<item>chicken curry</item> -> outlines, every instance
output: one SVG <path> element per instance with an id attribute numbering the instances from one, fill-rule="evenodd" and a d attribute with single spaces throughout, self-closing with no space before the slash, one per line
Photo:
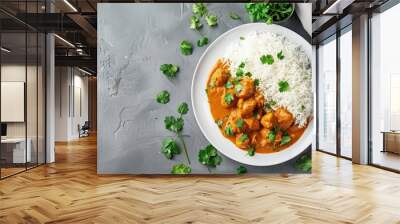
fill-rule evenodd
<path id="1" fill-rule="evenodd" d="M 210 73 L 207 84 L 207 92 L 211 113 L 222 134 L 241 149 L 247 150 L 249 155 L 254 155 L 254 153 L 272 153 L 287 148 L 298 140 L 303 133 L 306 127 L 300 127 L 296 125 L 294 117 L 289 111 L 284 108 L 280 107 L 273 110 L 270 105 L 266 105 L 266 100 L 261 92 L 257 87 L 259 81 L 251 79 L 251 74 L 246 74 L 231 76 L 229 70 L 229 65 L 221 60 L 219 60 Z"/>

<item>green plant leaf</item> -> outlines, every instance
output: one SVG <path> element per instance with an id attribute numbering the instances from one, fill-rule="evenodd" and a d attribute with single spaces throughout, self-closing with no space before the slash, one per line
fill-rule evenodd
<path id="1" fill-rule="evenodd" d="M 160 67 L 160 71 L 168 78 L 175 78 L 177 73 L 179 72 L 179 67 L 178 65 L 168 64 L 162 64 Z"/>
<path id="2" fill-rule="evenodd" d="M 182 54 L 186 56 L 189 55 L 191 55 L 193 51 L 193 47 L 191 43 L 189 41 L 185 40 L 183 40 L 180 45 L 180 49 Z"/>
<path id="3" fill-rule="evenodd" d="M 171 138 L 165 138 L 162 142 L 161 147 L 161 151 L 165 156 L 167 159 L 171 159 L 175 156 L 173 155 L 177 155 L 181 153 L 181 150 L 179 146 L 176 142 L 175 139 Z"/>
<path id="4" fill-rule="evenodd" d="M 168 91 L 164 90 L 162 91 L 157 95 L 156 100 L 159 103 L 163 104 L 167 104 L 169 102 L 170 98 L 170 93 Z"/>
<path id="5" fill-rule="evenodd" d="M 171 174 L 190 174 L 191 172 L 191 167 L 184 164 L 177 164 L 172 167 Z"/>
<path id="6" fill-rule="evenodd" d="M 184 102 L 179 105 L 177 110 L 179 114 L 183 115 L 187 114 L 188 110 L 189 112 L 188 104 L 185 102 Z"/>

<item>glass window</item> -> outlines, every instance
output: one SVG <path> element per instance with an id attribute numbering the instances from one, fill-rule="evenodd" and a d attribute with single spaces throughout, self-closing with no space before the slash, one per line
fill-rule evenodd
<path id="1" fill-rule="evenodd" d="M 399 4 L 379 14 L 373 15 L 371 22 L 372 35 L 371 64 L 372 68 L 371 79 L 371 117 L 372 163 L 378 165 L 397 170 L 400 170 L 400 105 L 398 96 L 400 95 L 400 64 L 398 58 L 398 52 L 400 52 L 400 45 L 398 41 L 400 38 L 400 34 L 395 27 L 398 27 L 398 21 L 400 21 L 400 4 Z"/>
<path id="2" fill-rule="evenodd" d="M 341 155 L 350 158 L 352 157 L 352 34 L 351 29 L 345 33 L 340 36 L 340 124 L 340 140 L 341 144 L 340 149 Z"/>
<path id="3" fill-rule="evenodd" d="M 319 120 L 318 125 L 318 149 L 321 150 L 332 153 L 336 153 L 336 41 L 334 37 L 332 40 L 324 44 L 319 46 L 318 51 L 318 116 L 317 114 Z"/>

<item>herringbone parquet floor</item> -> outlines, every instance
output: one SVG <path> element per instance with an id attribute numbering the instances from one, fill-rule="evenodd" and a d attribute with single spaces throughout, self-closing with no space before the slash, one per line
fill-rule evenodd
<path id="1" fill-rule="evenodd" d="M 367 166 L 352 165 L 349 161 L 321 153 L 314 153 L 313 175 L 266 175 L 233 177 L 191 177 L 181 178 L 165 176 L 152 177 L 130 176 L 96 176 L 96 139 L 92 137 L 79 141 L 57 145 L 57 163 L 40 167 L 7 179 L 0 181 L 0 223 L 173 223 L 346 223 L 368 223 L 375 224 L 400 223 L 400 175 Z"/>

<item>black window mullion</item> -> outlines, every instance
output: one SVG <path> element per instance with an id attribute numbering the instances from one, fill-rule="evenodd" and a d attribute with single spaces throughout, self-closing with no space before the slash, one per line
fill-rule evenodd
<path id="1" fill-rule="evenodd" d="M 340 111 L 341 113 L 340 106 L 341 101 L 340 92 L 341 77 L 340 50 L 340 39 L 341 33 L 339 29 L 336 33 L 336 152 L 337 156 L 341 157 L 341 116 Z"/>

